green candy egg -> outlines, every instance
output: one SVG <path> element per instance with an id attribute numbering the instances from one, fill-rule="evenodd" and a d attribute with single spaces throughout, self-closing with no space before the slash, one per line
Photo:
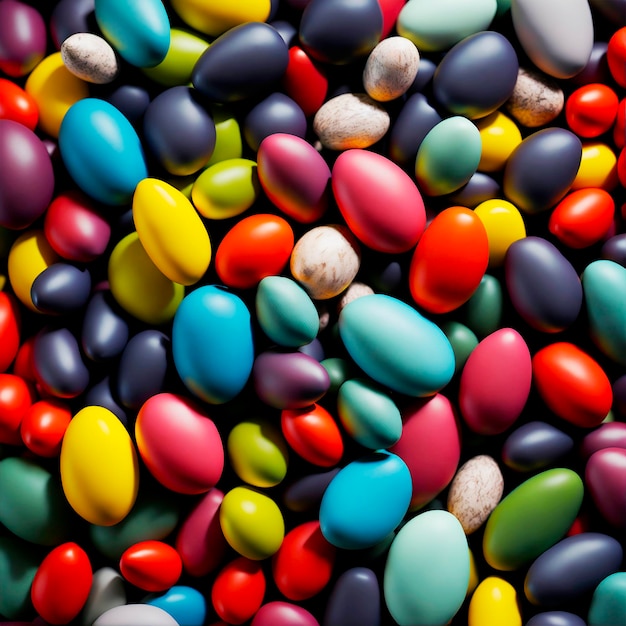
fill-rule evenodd
<path id="1" fill-rule="evenodd" d="M 478 344 L 478 339 L 473 331 L 465 325 L 456 321 L 446 321 L 441 324 L 440 327 L 448 339 L 452 347 L 455 357 L 455 373 L 460 372 L 465 364 L 471 353 Z"/>
<path id="2" fill-rule="evenodd" d="M 459 189 L 468 182 L 477 169 L 480 162 L 482 150 L 482 142 L 478 128 L 467 118 L 460 116 L 454 116 L 443 120 L 434 126 L 425 137 L 418 150 L 415 163 L 415 174 L 420 191 L 430 196 L 439 196 L 451 193 Z"/>
<path id="3" fill-rule="evenodd" d="M 515 570 L 532 561 L 560 540 L 571 526 L 581 506 L 584 493 L 583 483 L 579 476 L 571 470 L 563 468 L 557 468 L 542 472 L 525 481 L 505 497 L 492 512 L 487 522 L 483 539 L 483 551 L 487 563 L 495 569 L 503 571 Z"/>
<path id="4" fill-rule="evenodd" d="M 23 617 L 32 612 L 32 606 L 30 592 L 33 579 L 43 557 L 31 546 L 14 537 L 0 537 L 0 614 L 6 618 L 13 620 Z"/>
<path id="5" fill-rule="evenodd" d="M 283 480 L 286 474 L 288 466 L 288 449 L 281 432 L 265 420 L 256 419 L 239 422 L 229 433 L 227 441 L 227 449 L 231 465 L 240 479 L 251 485 L 262 488 L 275 486 Z"/>
<path id="6" fill-rule="evenodd" d="M 219 105 L 215 105 L 211 107 L 211 113 L 214 121 L 216 133 L 216 143 L 212 154 L 207 164 L 207 168 L 224 160 L 242 158 L 243 147 L 241 131 L 238 121 L 229 110 Z"/>
<path id="7" fill-rule="evenodd" d="M 336 394 L 343 383 L 356 374 L 355 369 L 351 363 L 345 359 L 338 357 L 329 357 L 320 362 L 322 366 L 326 369 L 330 379 L 330 386 L 327 393 Z"/>
<path id="8" fill-rule="evenodd" d="M 339 389 L 337 400 L 338 415 L 342 425 L 348 434 L 362 446 L 375 450 L 388 448 L 398 441 L 402 433 L 402 420 L 400 412 L 393 399 L 376 384 L 366 379 L 353 379 L 345 382 Z"/>
<path id="9" fill-rule="evenodd" d="M 67 540 L 73 518 L 72 512 L 66 500 L 60 483 L 52 474 L 32 460 L 15 457 L 10 457 L 0 461 L 0 522 L 9 530 L 22 539 L 39 545 L 50 546 L 57 545 Z"/>
<path id="10" fill-rule="evenodd" d="M 297 348 L 311 342 L 316 337 L 319 330 L 319 317 L 313 301 L 302 287 L 294 281 L 286 277 L 278 276 L 268 276 L 260 281 L 257 289 L 255 303 L 257 318 L 262 330 L 272 341 L 281 346 Z"/>
<path id="11" fill-rule="evenodd" d="M 463 307 L 464 316 L 463 320 L 467 327 L 481 340 L 500 328 L 503 306 L 503 296 L 501 284 L 493 275 L 485 274 L 481 280 L 478 287 L 472 296 Z"/>
<path id="12" fill-rule="evenodd" d="M 611 574 L 600 582 L 594 591 L 589 609 L 587 621 L 589 626 L 612 626 L 621 623 L 626 615 L 626 572 L 621 571 Z"/>

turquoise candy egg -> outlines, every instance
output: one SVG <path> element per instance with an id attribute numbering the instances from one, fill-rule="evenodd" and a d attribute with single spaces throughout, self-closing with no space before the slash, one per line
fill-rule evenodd
<path id="1" fill-rule="evenodd" d="M 439 196 L 454 192 L 466 184 L 477 170 L 481 158 L 482 144 L 480 133 L 475 125 L 467 118 L 457 115 L 443 120 L 434 126 L 425 137 L 418 150 L 415 162 L 415 174 L 419 190 L 430 196 Z"/>
<path id="2" fill-rule="evenodd" d="M 401 522 L 408 509 L 412 490 L 411 475 L 405 463 L 396 455 L 383 451 L 379 451 L 351 462 L 334 476 L 325 491 L 321 502 L 319 516 L 321 531 L 328 542 L 339 548 L 346 549 L 362 549 L 374 546 L 385 539 Z"/>
<path id="3" fill-rule="evenodd" d="M 424 397 L 431 396 L 449 383 L 455 371 L 455 355 L 448 339 L 440 328 L 407 304 L 393 297 L 382 294 L 372 294 L 357 299 L 344 306 L 339 317 L 339 334 L 350 356 L 365 373 L 377 382 L 395 391 L 414 397 Z"/>
<path id="4" fill-rule="evenodd" d="M 260 281 L 257 290 L 255 304 L 257 318 L 262 330 L 272 341 L 281 346 L 296 348 L 309 343 L 316 337 L 319 330 L 319 316 L 313 302 L 304 289 L 294 281 L 286 277 L 278 276 L 267 276 Z"/>
<path id="5" fill-rule="evenodd" d="M 621 623 L 626 612 L 626 572 L 621 571 L 611 574 L 601 581 L 596 588 L 593 594 L 589 610 L 587 621 L 590 626 L 607 626 Z"/>
<path id="6" fill-rule="evenodd" d="M 127 119 L 117 108 L 105 101 L 95 98 L 86 98 L 75 103 L 68 111 L 62 121 L 59 136 L 59 147 L 63 161 L 69 173 L 78 186 L 93 199 L 108 205 L 122 205 L 130 202 L 135 189 L 140 180 L 147 177 L 147 167 L 142 147 L 138 136 L 133 127 Z"/>
<path id="7" fill-rule="evenodd" d="M 385 602 L 390 613 L 399 626 L 444 626 L 457 613 L 465 598 L 470 576 L 470 565 L 468 544 L 462 526 L 455 516 L 444 510 L 430 510 L 413 518 L 402 527 L 392 542 L 385 565 L 383 585 Z"/>
<path id="8" fill-rule="evenodd" d="M 143 68 L 156 66 L 166 57 L 170 45 L 170 24 L 166 10 L 161 0 L 143 0 L 139 2 L 129 2 L 125 0 L 95 0 L 95 15 L 96 21 L 105 38 L 120 55 L 125 60 L 132 65 Z"/>
<path id="9" fill-rule="evenodd" d="M 340 421 L 347 433 L 356 441 L 363 446 L 372 449 L 387 448 L 397 442 L 402 433 L 402 420 L 400 412 L 393 399 L 375 384 L 365 379 L 353 379 L 345 381 L 339 389 L 337 400 L 337 408 Z"/>
<path id="10" fill-rule="evenodd" d="M 175 585 L 163 594 L 150 596 L 143 601 L 146 604 L 157 607 L 163 610 L 173 617 L 180 626 L 200 626 L 204 625 L 207 610 L 206 601 L 202 593 L 192 587 L 180 585 Z"/>
<path id="11" fill-rule="evenodd" d="M 583 293 L 587 312 L 590 333 L 594 342 L 605 355 L 621 365 L 626 365 L 626 268 L 611 260 L 595 260 L 587 266 L 582 275 Z"/>
<path id="12" fill-rule="evenodd" d="M 194 394 L 210 404 L 222 404 L 236 397 L 246 384 L 252 369 L 254 353 L 250 313 L 243 301 L 225 288 L 209 284 L 193 291 L 183 299 L 176 312 L 173 323 L 172 336 L 173 361 L 179 375 L 186 387 Z"/>

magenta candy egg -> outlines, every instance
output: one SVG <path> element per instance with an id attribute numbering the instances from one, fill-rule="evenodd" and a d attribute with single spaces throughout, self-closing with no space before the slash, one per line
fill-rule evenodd
<path id="1" fill-rule="evenodd" d="M 187 494 L 200 494 L 209 491 L 217 482 L 221 476 L 224 464 L 224 452 L 220 434 L 212 420 L 196 405 L 184 397 L 169 393 L 162 393 L 153 396 L 144 403 L 138 413 L 135 428 L 137 446 L 142 459 L 150 472 L 165 487 L 178 493 Z"/>
<path id="2" fill-rule="evenodd" d="M 581 448 L 581 453 L 583 457 L 588 458 L 597 451 L 607 448 L 621 448 L 626 449 L 626 423 L 617 421 L 615 422 L 609 422 L 602 424 L 584 437 Z"/>
<path id="3" fill-rule="evenodd" d="M 463 418 L 472 431 L 485 435 L 500 434 L 509 428 L 521 414 L 530 393 L 532 374 L 531 356 L 528 347 L 520 334 L 512 328 L 503 328 L 488 336 L 479 343 L 469 356 L 461 375 L 459 395 L 459 405 Z"/>
<path id="4" fill-rule="evenodd" d="M 250 626 L 319 626 L 319 623 L 311 613 L 305 609 L 297 605 L 288 602 L 278 601 L 272 601 L 262 606 L 256 614 L 253 619 Z"/>
<path id="5" fill-rule="evenodd" d="M 459 424 L 453 406 L 445 396 L 438 394 L 426 401 L 420 400 L 402 411 L 403 423 L 402 435 L 399 440 L 389 451 L 399 456 L 406 464 L 410 470 L 413 486 L 410 508 L 414 510 L 420 508 L 432 500 L 451 482 L 459 463 L 461 448 Z"/>
<path id="6" fill-rule="evenodd" d="M 351 149 L 341 153 L 335 162 L 332 172 L 332 189 L 340 211 L 352 233 L 365 245 L 380 252 L 389 253 L 400 253 L 408 251 L 416 245 L 425 228 L 426 220 L 424 203 L 419 190 L 408 174 L 392 161 L 381 155 L 367 150 Z"/>
<path id="7" fill-rule="evenodd" d="M 597 451 L 588 459 L 585 471 L 585 483 L 597 508 L 605 519 L 613 526 L 626 532 L 626 449 L 620 448 L 606 448 Z"/>

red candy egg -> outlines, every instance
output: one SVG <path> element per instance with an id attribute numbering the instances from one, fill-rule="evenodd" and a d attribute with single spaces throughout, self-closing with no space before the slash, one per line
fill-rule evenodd
<path id="1" fill-rule="evenodd" d="M 173 547 L 161 541 L 147 540 L 132 545 L 122 554 L 119 565 L 122 576 L 131 584 L 143 590 L 152 592 L 163 591 L 168 589 L 174 585 L 180 577 L 182 572 L 182 562 L 180 556 Z"/>
<path id="2" fill-rule="evenodd" d="M 613 139 L 614 143 L 617 148 L 623 148 L 626 143 L 626 98 L 624 98 L 619 102 L 615 124 L 613 130 Z"/>
<path id="3" fill-rule="evenodd" d="M 319 65 L 299 46 L 292 46 L 289 50 L 289 62 L 283 78 L 283 86 L 286 92 L 300 107 L 306 116 L 311 116 L 319 109 L 326 99 L 328 87 L 328 81 Z"/>
<path id="4" fill-rule="evenodd" d="M 626 87 L 626 25 L 615 32 L 611 37 L 608 43 L 607 58 L 609 69 L 615 81 L 622 87 Z"/>
<path id="5" fill-rule="evenodd" d="M 256 286 L 261 279 L 267 276 L 280 274 L 288 262 L 294 245 L 294 234 L 288 222 L 281 217 L 269 214 L 258 214 L 242 219 L 224 236 L 217 250 L 215 260 L 217 273 L 226 286 L 245 289 Z"/>
<path id="6" fill-rule="evenodd" d="M 5 372 L 9 367 L 16 357 L 20 346 L 20 332 L 21 320 L 19 308 L 16 299 L 12 295 L 0 290 L 0 372 Z"/>
<path id="7" fill-rule="evenodd" d="M 23 418 L 33 402 L 33 397 L 30 386 L 20 377 L 16 375 L 4 373 L 0 375 L 0 444 L 17 445 L 22 445 L 22 440 L 20 434 L 20 426 Z"/>
<path id="8" fill-rule="evenodd" d="M 48 623 L 55 625 L 66 624 L 72 620 L 79 614 L 86 602 L 90 591 L 93 577 L 91 564 L 88 556 L 84 550 L 75 543 L 69 542 L 60 545 L 53 549 L 42 561 L 33 580 L 31 590 L 31 599 L 34 607 L 40 617 Z"/>
<path id="9" fill-rule="evenodd" d="M 455 206 L 444 210 L 436 216 L 424 232 L 415 250 L 410 266 L 409 283 L 411 294 L 416 303 L 430 313 L 442 314 L 454 310 L 466 302 L 477 288 L 487 268 L 489 260 L 489 247 L 487 233 L 480 218 L 471 210 L 463 207 Z"/>
<path id="10" fill-rule="evenodd" d="M 13 373 L 27 381 L 34 383 L 36 382 L 36 378 L 34 368 L 34 359 L 33 354 L 36 335 L 33 335 L 25 340 L 19 347 L 16 354 L 13 366 Z"/>
<path id="11" fill-rule="evenodd" d="M 616 118 L 619 103 L 616 93 L 608 86 L 598 83 L 592 83 L 575 90 L 568 98 L 565 107 L 566 121 L 571 130 L 581 137 L 590 138 L 599 136 L 610 130 Z"/>
<path id="12" fill-rule="evenodd" d="M 21 422 L 20 433 L 25 446 L 32 452 L 43 457 L 55 457 L 60 455 L 63 437 L 72 417 L 70 407 L 62 402 L 55 400 L 40 400 L 31 405 L 26 412 Z"/>
<path id="13" fill-rule="evenodd" d="M 541 397 L 550 410 L 563 419 L 577 426 L 591 428 L 599 425 L 605 418 L 611 408 L 613 397 L 611 383 L 601 366 L 589 355 L 573 344 L 566 342 L 559 342 L 547 346 L 539 350 L 532 359 L 533 381 Z"/>
<path id="14" fill-rule="evenodd" d="M 241 624 L 252 618 L 262 605 L 266 589 L 266 582 L 261 563 L 244 557 L 239 557 L 229 563 L 217 574 L 211 592 L 211 601 L 217 615 L 228 624 Z"/>
<path id="15" fill-rule="evenodd" d="M 7 119 L 15 121 L 34 131 L 37 125 L 39 116 L 39 111 L 36 103 L 32 96 L 24 90 L 18 85 L 4 78 L 0 78 L 0 119 Z"/>

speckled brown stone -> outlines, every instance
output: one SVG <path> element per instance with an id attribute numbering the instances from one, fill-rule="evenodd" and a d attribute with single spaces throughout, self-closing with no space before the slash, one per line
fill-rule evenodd
<path id="1" fill-rule="evenodd" d="M 77 33 L 70 36 L 62 43 L 60 51 L 63 62 L 68 71 L 84 81 L 96 84 L 106 84 L 111 82 L 117 77 L 119 70 L 117 58 L 113 49 L 106 40 L 92 33 Z"/>

